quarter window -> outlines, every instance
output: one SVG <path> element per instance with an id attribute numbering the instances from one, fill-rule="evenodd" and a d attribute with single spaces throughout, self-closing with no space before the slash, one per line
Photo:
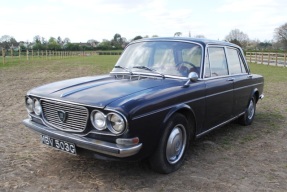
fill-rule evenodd
<path id="1" fill-rule="evenodd" d="M 230 74 L 238 74 L 242 73 L 242 67 L 239 56 L 238 51 L 236 49 L 228 48 L 227 49 L 228 66 L 229 68 Z"/>
<path id="2" fill-rule="evenodd" d="M 211 77 L 219 76 L 228 75 L 227 63 L 226 61 L 225 52 L 223 47 L 210 47 L 209 49 L 208 47 L 209 59 L 210 63 L 210 67 Z"/>

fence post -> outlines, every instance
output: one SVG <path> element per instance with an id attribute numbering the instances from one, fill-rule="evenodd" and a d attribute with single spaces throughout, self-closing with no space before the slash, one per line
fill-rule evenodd
<path id="1" fill-rule="evenodd" d="M 13 60 L 14 52 L 13 54 L 13 49 L 11 47 L 11 56 Z"/>
<path id="2" fill-rule="evenodd" d="M 5 51 L 3 47 L 2 50 L 2 54 L 3 60 L 3 64 L 5 64 Z"/>
<path id="3" fill-rule="evenodd" d="M 250 64 L 252 61 L 252 57 L 251 59 L 252 55 L 252 52 L 249 52 L 250 56 L 249 60 L 250 58 Z"/>
<path id="4" fill-rule="evenodd" d="M 257 65 L 257 52 L 255 52 L 255 62 Z"/>
<path id="5" fill-rule="evenodd" d="M 268 52 L 268 66 L 270 63 L 270 52 Z"/>
<path id="6" fill-rule="evenodd" d="M 29 59 L 29 50 L 28 49 L 26 50 L 27 62 Z"/>
<path id="7" fill-rule="evenodd" d="M 261 52 L 261 64 L 263 64 L 263 52 Z"/>
<path id="8" fill-rule="evenodd" d="M 21 47 L 19 45 L 19 60 L 21 56 Z"/>
<path id="9" fill-rule="evenodd" d="M 276 52 L 276 65 L 277 67 L 278 58 L 278 54 Z"/>
<path id="10" fill-rule="evenodd" d="M 286 52 L 284 55 L 284 67 L 286 67 Z"/>

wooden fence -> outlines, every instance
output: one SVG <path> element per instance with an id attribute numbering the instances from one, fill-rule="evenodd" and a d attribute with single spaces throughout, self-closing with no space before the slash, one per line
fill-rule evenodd
<path id="1" fill-rule="evenodd" d="M 277 66 L 282 66 L 286 67 L 287 63 L 286 64 L 287 54 L 285 53 L 280 53 L 262 52 L 246 52 L 246 60 L 249 62 L 260 64 L 272 65 Z"/>
<path id="2" fill-rule="evenodd" d="M 18 51 L 1 49 L 3 50 L 0 53 L 2 57 L 2 63 L 5 64 L 8 58 L 11 60 L 18 58 L 24 60 L 22 59 L 28 60 L 26 61 L 33 60 L 34 58 L 47 59 L 45 60 L 52 59 L 61 59 L 75 57 L 91 56 L 96 55 L 121 55 L 122 51 L 63 51 L 43 50 L 30 50 L 22 51 L 20 50 Z"/>

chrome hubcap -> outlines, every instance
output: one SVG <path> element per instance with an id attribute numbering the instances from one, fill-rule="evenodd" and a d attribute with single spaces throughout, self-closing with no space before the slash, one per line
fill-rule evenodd
<path id="1" fill-rule="evenodd" d="M 252 119 L 253 116 L 255 112 L 254 105 L 254 104 L 253 100 L 251 100 L 248 107 L 248 119 Z"/>
<path id="2" fill-rule="evenodd" d="M 186 137 L 186 133 L 185 129 L 183 125 L 176 125 L 171 132 L 167 141 L 166 152 L 166 156 L 167 160 L 170 164 L 174 164 L 180 160 L 184 152 L 186 146 L 186 142 L 187 138 Z"/>

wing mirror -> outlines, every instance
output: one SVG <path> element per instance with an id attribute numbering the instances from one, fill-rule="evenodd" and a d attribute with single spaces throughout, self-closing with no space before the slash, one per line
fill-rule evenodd
<path id="1" fill-rule="evenodd" d="M 195 72 L 190 72 L 188 76 L 189 80 L 193 82 L 196 82 L 198 79 L 198 74 Z"/>
<path id="2" fill-rule="evenodd" d="M 184 85 L 183 87 L 188 87 L 190 82 L 193 81 L 191 82 L 196 82 L 198 79 L 198 74 L 195 72 L 190 72 L 188 75 L 188 80 Z"/>

